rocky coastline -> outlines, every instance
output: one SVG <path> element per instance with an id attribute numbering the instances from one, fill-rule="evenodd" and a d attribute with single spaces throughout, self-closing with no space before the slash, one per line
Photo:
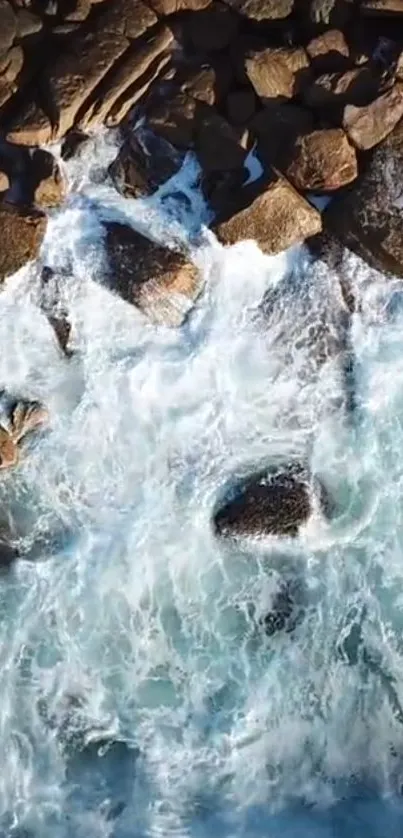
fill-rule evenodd
<path id="1" fill-rule="evenodd" d="M 400 172 L 403 159 L 403 3 L 399 0 L 0 0 L 0 284 L 34 259 L 38 267 L 38 302 L 68 363 L 70 326 L 61 291 L 63 279 L 40 261 L 48 214 L 66 199 L 62 162 L 79 153 L 93 131 L 105 126 L 119 129 L 120 151 L 108 170 L 109 183 L 127 199 L 151 195 L 180 169 L 186 152 L 194 152 L 200 168 L 200 187 L 212 213 L 212 229 L 223 246 L 253 238 L 264 254 L 276 254 L 302 241 L 340 274 L 336 318 L 340 340 L 331 339 L 327 322 L 315 340 L 319 355 L 347 353 L 349 320 L 355 304 L 337 256 L 347 246 L 377 270 L 403 277 L 403 180 Z M 155 323 L 179 327 L 200 292 L 203 280 L 188 253 L 157 244 L 122 222 L 106 222 L 104 241 L 110 288 Z M 295 534 L 309 515 L 316 497 L 309 473 L 290 472 L 287 464 L 274 475 L 249 476 L 238 500 L 230 500 L 214 519 L 217 534 Z M 16 466 L 24 436 L 47 423 L 46 407 L 24 401 L 24 394 L 8 394 L 0 431 L 0 469 Z M 19 553 L 12 534 L 1 534 L 0 564 L 9 565 Z M 252 153 L 259 160 L 261 174 L 251 182 L 248 162 Z M 321 214 L 311 196 L 333 196 L 329 205 Z M 59 144 L 59 160 L 45 146 Z M 275 310 L 276 300 L 268 300 L 267 318 Z"/>

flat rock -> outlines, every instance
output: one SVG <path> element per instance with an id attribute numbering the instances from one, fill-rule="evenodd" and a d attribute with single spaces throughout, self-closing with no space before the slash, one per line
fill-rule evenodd
<path id="1" fill-rule="evenodd" d="M 7 52 L 13 44 L 17 30 L 17 21 L 15 13 L 10 3 L 6 0 L 0 0 L 0 55 Z"/>
<path id="2" fill-rule="evenodd" d="M 137 198 L 153 194 L 156 190 L 179 170 L 183 157 L 169 144 L 161 138 L 144 131 L 138 135 L 131 133 L 124 143 L 116 159 L 109 168 L 109 174 L 119 192 L 126 197 Z"/>
<path id="3" fill-rule="evenodd" d="M 149 0 L 149 4 L 156 14 L 160 17 L 162 17 L 182 11 L 198 11 L 209 6 L 212 0 Z"/>
<path id="4" fill-rule="evenodd" d="M 314 131 L 299 138 L 295 144 L 292 162 L 288 166 L 285 173 L 288 178 L 298 190 L 325 193 L 333 191 L 349 184 L 357 178 L 358 170 L 356 152 L 342 129 L 323 129 Z"/>
<path id="5" fill-rule="evenodd" d="M 272 48 L 250 53 L 245 60 L 245 67 L 246 73 L 257 95 L 261 98 L 263 102 L 273 100 L 282 101 L 293 98 L 299 92 L 310 77 L 309 70 L 310 63 L 306 51 L 301 47 L 287 49 L 283 48 L 276 49 Z"/>
<path id="6" fill-rule="evenodd" d="M 223 537 L 248 537 L 283 536 L 294 537 L 298 535 L 299 527 L 307 521 L 312 511 L 311 490 L 308 472 L 298 464 L 288 464 L 281 467 L 264 469 L 234 483 L 230 490 L 228 499 L 224 498 L 213 514 L 213 528 L 216 535 Z"/>
<path id="7" fill-rule="evenodd" d="M 308 54 L 311 62 L 312 69 L 319 74 L 337 72 L 347 69 L 349 63 L 350 51 L 344 33 L 340 30 L 330 29 L 310 41 L 306 48 Z"/>
<path id="8" fill-rule="evenodd" d="M 377 145 L 388 136 L 403 116 L 403 83 L 399 83 L 366 106 L 358 107 L 350 105 L 345 108 L 343 116 L 343 126 L 351 141 L 359 150 L 368 150 Z"/>
<path id="9" fill-rule="evenodd" d="M 157 16 L 153 10 L 151 5 L 141 0 L 105 0 L 96 24 L 97 31 L 100 33 L 105 32 L 112 34 L 120 35 L 131 40 L 139 38 L 157 23 Z"/>
<path id="10" fill-rule="evenodd" d="M 327 208 L 323 216 L 324 227 L 336 236 L 342 244 L 354 251 L 370 265 L 383 272 L 391 273 L 403 278 L 403 181 L 402 177 L 403 165 L 403 120 L 401 120 L 384 142 L 376 149 L 366 170 L 352 191 L 337 199 Z"/>
<path id="11" fill-rule="evenodd" d="M 360 7 L 360 12 L 369 15 L 403 15 L 403 5 L 402 0 L 361 0 Z"/>
<path id="12" fill-rule="evenodd" d="M 250 192 L 246 186 L 242 191 L 244 196 L 242 209 L 234 208 L 232 215 L 228 210 L 226 219 L 219 219 L 214 228 L 217 237 L 224 245 L 231 245 L 244 240 L 254 240 L 265 254 L 276 254 L 301 241 L 320 232 L 322 226 L 320 214 L 303 198 L 286 179 L 273 170 L 271 182 L 251 184 Z"/>
<path id="13" fill-rule="evenodd" d="M 180 326 L 201 290 L 202 279 L 200 273 L 196 267 L 182 252 L 169 249 L 152 241 L 125 224 L 110 222 L 105 225 L 105 243 L 109 270 L 108 274 L 110 287 L 121 295 L 123 299 L 139 308 L 152 322 L 169 326 Z"/>
<path id="14" fill-rule="evenodd" d="M 228 5 L 245 17 L 253 21 L 261 22 L 275 20 L 283 20 L 291 15 L 294 5 L 294 0 L 224 0 Z"/>
<path id="15" fill-rule="evenodd" d="M 13 274 L 29 261 L 36 259 L 46 230 L 47 220 L 43 213 L 24 211 L 12 205 L 4 204 L 0 206 L 0 281 Z"/>

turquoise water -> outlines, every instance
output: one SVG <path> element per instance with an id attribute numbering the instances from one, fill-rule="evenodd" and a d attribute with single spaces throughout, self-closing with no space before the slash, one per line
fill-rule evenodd
<path id="1" fill-rule="evenodd" d="M 263 256 L 251 242 L 224 251 L 202 225 L 209 219 L 194 183 L 198 173 L 190 159 L 169 189 L 184 190 L 188 200 L 175 215 L 167 188 L 148 201 L 123 201 L 104 180 L 104 165 L 114 155 L 113 138 L 101 136 L 83 159 L 68 167 L 71 191 L 65 206 L 52 217 L 43 249 L 45 263 L 66 272 L 64 291 L 72 317 L 75 355 L 68 363 L 60 356 L 47 322 L 35 306 L 36 269 L 22 270 L 0 297 L 1 384 L 44 400 L 53 416 L 49 434 L 34 442 L 17 472 L 2 475 L 0 493 L 20 527 L 27 554 L 41 543 L 36 562 L 21 561 L 0 583 L 0 829 L 7 838 L 206 836 L 299 837 L 402 835 L 403 682 L 402 507 L 403 296 L 399 284 L 372 272 L 349 254 L 344 265 L 361 303 L 351 322 L 356 411 L 346 412 L 341 364 L 334 358 L 318 369 L 308 344 L 311 325 L 324 318 L 337 329 L 341 304 L 336 275 L 298 248 L 273 259 Z M 210 528 L 210 514 L 226 480 L 244 466 L 290 456 L 307 457 L 333 496 L 334 515 L 328 522 L 317 509 L 298 540 L 226 545 L 216 543 Z M 162 241 L 187 241 L 205 277 L 205 289 L 182 330 L 156 328 L 102 285 L 102 218 L 124 219 Z M 265 637 L 258 625 L 284 579 L 292 588 L 299 616 L 292 632 Z M 269 328 L 258 308 L 266 291 L 276 289 L 277 304 Z"/>

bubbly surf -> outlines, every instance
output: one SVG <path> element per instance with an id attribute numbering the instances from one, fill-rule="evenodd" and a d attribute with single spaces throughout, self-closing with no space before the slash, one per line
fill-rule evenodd
<path id="1" fill-rule="evenodd" d="M 36 306 L 37 268 L 22 269 L 0 297 L 0 378 L 4 388 L 43 400 L 52 415 L 50 432 L 34 442 L 18 470 L 1 476 L 1 505 L 18 524 L 28 560 L 35 543 L 42 546 L 34 561 L 21 561 L 0 582 L 0 830 L 8 838 L 145 838 L 149 836 L 324 836 L 401 835 L 403 811 L 399 802 L 403 777 L 402 507 L 403 295 L 400 285 L 370 270 L 357 258 L 346 254 L 344 266 L 361 301 L 351 325 L 356 405 L 353 420 L 346 412 L 339 366 L 333 359 L 316 369 L 303 335 L 336 295 L 336 277 L 299 247 L 275 258 L 264 257 L 252 241 L 224 250 L 207 230 L 209 215 L 197 188 L 197 167 L 190 157 L 179 174 L 150 199 L 133 201 L 120 198 L 104 176 L 117 150 L 114 134 L 101 134 L 66 170 L 71 190 L 63 207 L 52 215 L 42 252 L 43 262 L 63 274 L 63 291 L 72 321 L 74 355 L 68 362 L 61 357 L 49 324 Z M 213 537 L 210 514 L 227 478 L 246 466 L 288 456 L 307 457 L 333 496 L 336 511 L 330 523 L 317 512 L 296 541 L 223 545 Z M 102 284 L 102 219 L 123 220 L 165 244 L 186 243 L 205 276 L 205 288 L 181 330 L 156 327 Z M 266 637 L 258 625 L 283 579 L 291 584 L 299 614 L 292 631 Z M 293 305 L 293 292 L 285 294 L 281 314 L 268 330 L 259 305 L 268 289 L 290 288 L 305 288 L 309 306 Z"/>

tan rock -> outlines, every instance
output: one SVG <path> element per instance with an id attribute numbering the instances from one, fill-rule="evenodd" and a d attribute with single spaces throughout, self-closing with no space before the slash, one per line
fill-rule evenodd
<path id="1" fill-rule="evenodd" d="M 106 225 L 106 249 L 109 268 L 109 282 L 111 289 L 116 290 L 126 301 L 135 305 L 155 323 L 171 326 L 180 326 L 201 290 L 202 278 L 197 268 L 183 253 L 170 250 L 149 240 L 129 226 L 113 222 Z"/>
<path id="2" fill-rule="evenodd" d="M 3 60 L 3 64 L 1 76 L 1 84 L 6 83 L 11 85 L 14 82 L 21 71 L 24 63 L 24 54 L 22 49 L 20 46 L 16 46 L 11 48 Z"/>
<path id="3" fill-rule="evenodd" d="M 0 425 L 0 469 L 9 468 L 15 466 L 19 462 L 20 450 L 19 445 L 26 435 L 49 423 L 49 415 L 47 409 L 37 402 L 23 400 L 19 400 L 11 404 L 8 420 L 8 429 Z"/>
<path id="4" fill-rule="evenodd" d="M 157 22 L 157 17 L 150 4 L 143 2 L 143 0 L 106 0 L 97 25 L 99 32 L 107 32 L 120 35 L 132 40 L 140 37 L 145 34 L 148 29 L 154 26 Z"/>
<path id="5" fill-rule="evenodd" d="M 17 36 L 20 40 L 33 35 L 42 30 L 43 24 L 39 16 L 33 13 L 29 9 L 23 8 L 18 10 L 17 15 Z"/>
<path id="6" fill-rule="evenodd" d="M 291 164 L 287 168 L 285 174 L 297 189 L 303 191 L 310 191 L 319 193 L 333 191 L 345 186 L 355 180 L 358 174 L 358 169 L 356 153 L 343 130 L 339 129 L 325 129 L 312 132 L 299 138 L 295 146 Z"/>
<path id="7" fill-rule="evenodd" d="M 226 3 L 245 17 L 257 22 L 261 22 L 273 20 L 279 20 L 286 19 L 292 13 L 294 5 L 294 0 L 225 0 Z"/>
<path id="8" fill-rule="evenodd" d="M 45 233 L 47 220 L 44 215 L 34 211 L 28 213 L 12 205 L 2 204 L 0 208 L 0 281 L 13 274 L 29 261 L 36 259 Z"/>
<path id="9" fill-rule="evenodd" d="M 242 169 L 247 155 L 245 150 L 239 142 L 239 136 L 231 125 L 213 108 L 200 102 L 195 119 L 195 150 L 204 174 L 214 171 L 225 171 L 237 169 Z"/>
<path id="10" fill-rule="evenodd" d="M 154 11 L 159 17 L 164 16 L 187 10 L 192 11 L 198 11 L 207 7 L 211 2 L 211 0 L 149 0 L 149 4 Z"/>
<path id="11" fill-rule="evenodd" d="M 31 156 L 31 171 L 26 180 L 27 189 L 31 191 L 31 198 L 32 202 L 42 209 L 46 209 L 59 206 L 63 199 L 65 192 L 65 187 L 60 169 L 55 158 L 48 152 L 42 149 L 36 149 Z"/>
<path id="12" fill-rule="evenodd" d="M 52 138 L 52 126 L 49 118 L 39 106 L 31 100 L 25 102 L 19 110 L 16 117 L 7 128 L 6 139 L 10 142 L 22 145 L 32 146 L 45 144 L 50 142 Z"/>
<path id="13" fill-rule="evenodd" d="M 343 71 L 348 63 L 350 54 L 349 48 L 342 30 L 330 29 L 310 41 L 306 49 L 311 61 L 312 67 L 315 72 L 324 73 Z"/>
<path id="14" fill-rule="evenodd" d="M 361 0 L 360 9 L 360 13 L 371 15 L 384 15 L 388 14 L 395 15 L 403 14 L 403 5 L 402 0 Z"/>
<path id="15" fill-rule="evenodd" d="M 234 213 L 225 220 L 218 222 L 214 228 L 217 237 L 224 245 L 232 245 L 243 240 L 254 240 L 265 254 L 274 254 L 280 252 L 297 243 L 320 232 L 322 226 L 320 214 L 279 174 L 273 171 L 271 182 L 260 191 L 261 185 L 253 183 L 252 198 L 250 203 Z M 243 190 L 247 195 L 247 187 Z"/>
<path id="16" fill-rule="evenodd" d="M 123 98 L 129 102 L 129 106 L 136 101 L 134 86 L 137 81 L 142 80 L 136 89 L 146 89 L 153 79 L 153 74 L 149 77 L 143 78 L 161 54 L 167 52 L 173 41 L 172 31 L 167 26 L 161 26 L 158 32 L 139 46 L 133 44 L 125 53 L 122 60 L 110 71 L 104 85 L 101 85 L 98 95 L 92 103 L 88 113 L 83 112 L 80 121 L 80 127 L 84 129 L 104 122 L 117 101 Z M 168 53 L 162 66 L 168 62 L 170 57 Z"/>
<path id="17" fill-rule="evenodd" d="M 109 112 L 105 122 L 108 127 L 115 127 L 120 125 L 134 105 L 143 98 L 151 86 L 153 82 L 162 78 L 164 70 L 170 66 L 171 57 L 169 51 L 159 55 L 152 63 L 147 71 L 138 79 L 128 87 L 124 89 L 122 94 L 117 98 Z"/>
<path id="18" fill-rule="evenodd" d="M 10 184 L 9 179 L 7 175 L 4 171 L 0 171 L 0 193 L 4 192 L 9 188 Z"/>
<path id="19" fill-rule="evenodd" d="M 17 30 L 17 23 L 16 16 L 11 4 L 6 0 L 0 0 L 0 55 L 9 51 L 13 44 Z"/>
<path id="20" fill-rule="evenodd" d="M 8 431 L 4 428 L 0 426 L 0 469 L 9 468 L 17 464 L 18 460 L 18 448 L 16 443 Z"/>
<path id="21" fill-rule="evenodd" d="M 350 105 L 345 108 L 343 118 L 343 126 L 351 141 L 359 150 L 367 150 L 377 145 L 388 136 L 403 116 L 403 83 L 399 83 L 365 107 L 357 107 Z"/>
<path id="22" fill-rule="evenodd" d="M 245 59 L 245 65 L 246 73 L 258 96 L 264 101 L 276 99 L 278 101 L 290 99 L 298 92 L 306 79 L 309 68 L 309 59 L 303 47 L 292 49 L 268 49 L 252 53 Z"/>

